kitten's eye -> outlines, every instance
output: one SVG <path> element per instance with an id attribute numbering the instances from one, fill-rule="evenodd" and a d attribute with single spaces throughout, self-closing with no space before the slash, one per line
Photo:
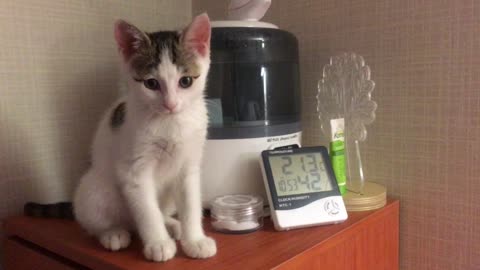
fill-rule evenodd
<path id="1" fill-rule="evenodd" d="M 193 82 L 193 78 L 189 76 L 184 76 L 180 78 L 179 82 L 179 86 L 183 88 L 187 88 L 191 86 Z"/>
<path id="2" fill-rule="evenodd" d="M 149 89 L 152 90 L 157 91 L 155 90 L 160 90 L 160 86 L 159 82 L 155 79 L 151 78 L 151 79 L 144 80 L 144 86 Z"/>

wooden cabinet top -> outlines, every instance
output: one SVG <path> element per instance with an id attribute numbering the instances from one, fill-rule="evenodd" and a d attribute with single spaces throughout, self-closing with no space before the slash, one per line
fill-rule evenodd
<path id="1" fill-rule="evenodd" d="M 238 235 L 224 234 L 213 231 L 208 219 L 204 219 L 205 231 L 217 241 L 218 252 L 216 256 L 205 260 L 192 259 L 185 256 L 179 247 L 175 258 L 164 263 L 155 263 L 146 261 L 142 254 L 142 248 L 138 239 L 134 239 L 133 244 L 127 249 L 116 252 L 105 251 L 94 238 L 89 236 L 73 221 L 65 220 L 32 218 L 23 216 L 10 218 L 5 221 L 4 226 L 6 236 L 26 243 L 43 252 L 54 254 L 72 263 L 85 266 L 89 268 L 109 270 L 128 269 L 146 270 L 153 269 L 191 269 L 196 270 L 209 269 L 268 269 L 280 267 L 314 249 L 318 251 L 329 248 L 337 242 L 345 240 L 344 236 L 354 234 L 358 227 L 382 218 L 395 212 L 398 218 L 399 203 L 395 200 L 389 200 L 385 207 L 378 210 L 362 212 L 350 212 L 348 220 L 340 224 L 313 227 L 282 232 L 275 231 L 270 219 L 266 218 L 264 228 L 252 233 Z"/>

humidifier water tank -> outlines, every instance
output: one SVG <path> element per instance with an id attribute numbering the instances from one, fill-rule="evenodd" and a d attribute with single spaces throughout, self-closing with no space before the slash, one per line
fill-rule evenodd
<path id="1" fill-rule="evenodd" d="M 291 145 L 300 145 L 301 138 L 300 117 L 300 99 L 298 45 L 295 36 L 269 23 L 245 21 L 212 22 L 211 63 L 206 92 L 209 119 L 208 138 L 205 148 L 202 172 L 202 195 L 204 206 L 209 208 L 209 201 L 218 196 L 232 194 L 249 194 L 261 196 L 267 201 L 259 161 L 261 151 Z"/>

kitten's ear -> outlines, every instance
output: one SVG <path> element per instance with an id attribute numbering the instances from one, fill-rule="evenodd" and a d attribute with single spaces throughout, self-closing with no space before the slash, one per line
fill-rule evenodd
<path id="1" fill-rule="evenodd" d="M 192 50 L 205 57 L 209 53 L 210 47 L 211 27 L 209 18 L 207 14 L 203 12 L 203 14 L 196 16 L 188 27 L 186 27 L 182 34 L 182 41 L 187 50 Z"/>
<path id="2" fill-rule="evenodd" d="M 115 37 L 119 50 L 122 54 L 125 61 L 126 62 L 137 52 L 140 47 L 149 45 L 150 41 L 147 35 L 143 32 L 133 25 L 127 22 L 122 20 L 118 20 L 115 24 Z"/>

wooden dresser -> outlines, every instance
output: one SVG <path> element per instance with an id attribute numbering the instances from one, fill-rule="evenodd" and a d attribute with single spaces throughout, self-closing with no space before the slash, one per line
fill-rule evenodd
<path id="1" fill-rule="evenodd" d="M 399 201 L 390 200 L 384 208 L 373 211 L 349 213 L 349 219 L 342 224 L 314 227 L 283 232 L 275 232 L 271 221 L 266 219 L 264 228 L 254 233 L 239 235 L 230 235 L 214 232 L 209 223 L 209 219 L 205 219 L 206 233 L 217 240 L 218 252 L 215 257 L 204 260 L 198 260 L 187 258 L 180 249 L 175 258 L 165 263 L 153 263 L 144 260 L 138 238 L 128 249 L 118 252 L 110 252 L 103 250 L 97 242 L 82 231 L 74 221 L 21 217 L 14 217 L 6 220 L 4 224 L 5 237 L 4 242 L 5 270 L 42 269 L 55 270 L 78 269 L 97 269 L 106 270 L 133 269 L 138 270 L 169 269 L 208 270 L 223 269 L 298 269 L 305 270 L 312 269 L 335 270 L 397 270 L 399 250 Z"/>

